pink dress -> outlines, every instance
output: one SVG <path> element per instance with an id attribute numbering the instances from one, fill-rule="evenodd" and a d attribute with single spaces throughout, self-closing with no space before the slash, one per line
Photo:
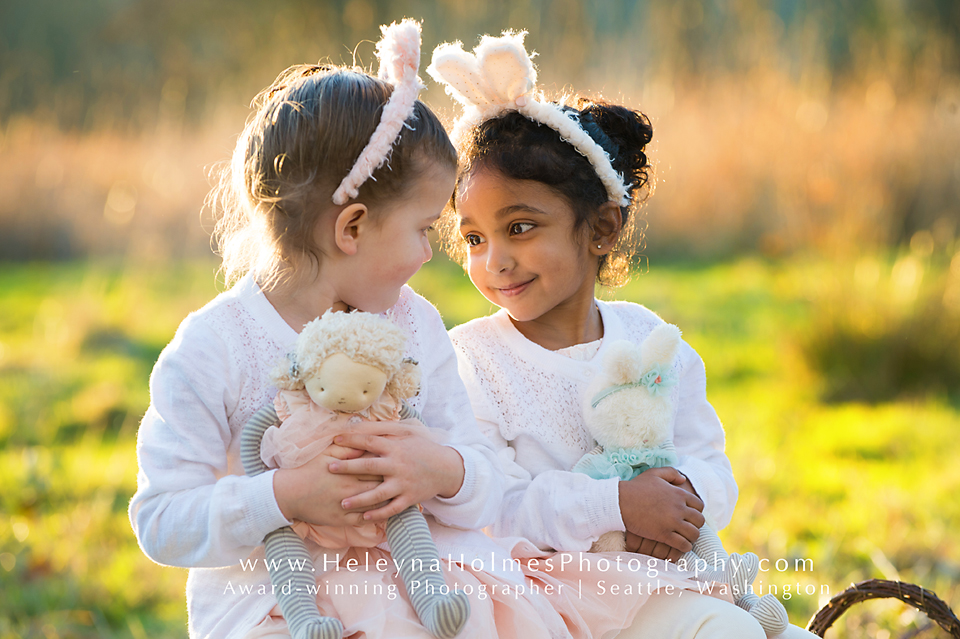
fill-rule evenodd
<path id="1" fill-rule="evenodd" d="M 437 441 L 443 440 L 443 432 L 436 429 L 429 429 L 416 419 L 399 420 L 401 404 L 385 391 L 370 408 L 358 413 L 344 413 L 330 410 L 313 402 L 305 390 L 289 391 L 281 390 L 273 402 L 282 424 L 268 428 L 264 434 L 261 446 L 261 458 L 269 468 L 296 468 L 313 459 L 331 444 L 335 436 L 350 432 L 401 436 L 413 432 Z M 351 547 L 372 548 L 386 541 L 386 522 L 352 527 L 316 525 L 295 520 L 291 528 L 303 539 L 312 541 L 325 548 L 337 549 Z"/>

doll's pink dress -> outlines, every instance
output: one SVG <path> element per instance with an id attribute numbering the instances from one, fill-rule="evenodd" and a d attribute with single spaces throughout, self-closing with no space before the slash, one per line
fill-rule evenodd
<path id="1" fill-rule="evenodd" d="M 411 433 L 423 435 L 434 441 L 442 441 L 442 431 L 428 428 L 416 419 L 400 420 L 401 404 L 385 391 L 369 409 L 356 413 L 343 413 L 327 409 L 313 402 L 305 390 L 287 391 L 282 389 L 275 398 L 274 403 L 281 425 L 268 428 L 262 437 L 261 458 L 269 468 L 296 468 L 308 462 L 326 449 L 336 436 L 350 432 L 391 436 L 403 436 Z M 372 548 L 386 540 L 386 522 L 349 527 L 318 525 L 295 521 L 291 527 L 303 539 L 312 541 L 323 547 L 335 549 L 354 547 Z"/>

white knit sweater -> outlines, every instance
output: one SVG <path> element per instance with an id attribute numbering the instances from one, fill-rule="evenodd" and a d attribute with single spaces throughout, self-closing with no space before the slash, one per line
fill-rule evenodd
<path id="1" fill-rule="evenodd" d="M 276 394 L 267 374 L 296 341 L 297 333 L 283 320 L 249 276 L 183 321 L 171 343 L 163 351 L 150 378 L 151 404 L 141 423 L 138 439 L 138 490 L 130 504 L 130 519 L 144 554 L 160 564 L 190 568 L 187 589 L 190 637 L 239 637 L 264 618 L 277 601 L 272 594 L 257 595 L 260 584 L 270 593 L 269 576 L 263 564 L 262 538 L 269 532 L 288 523 L 277 505 L 272 486 L 274 470 L 253 478 L 244 475 L 239 456 L 240 433 L 246 421 Z M 465 476 L 461 491 L 451 499 L 434 498 L 423 504 L 442 557 L 466 553 L 466 559 L 503 553 L 483 533 L 459 529 L 479 529 L 493 522 L 501 502 L 504 479 L 496 455 L 476 427 L 466 391 L 457 375 L 455 355 L 437 310 L 406 286 L 397 304 L 387 313 L 408 335 L 408 355 L 420 362 L 423 374 L 420 394 L 410 402 L 421 412 L 425 425 L 450 430 L 450 440 L 464 460 Z M 260 559 L 255 570 L 243 570 L 240 561 Z"/>
<path id="2" fill-rule="evenodd" d="M 570 470 L 578 459 L 596 446 L 584 423 L 582 408 L 585 390 L 598 371 L 609 344 L 624 338 L 639 344 L 662 320 L 649 310 L 633 303 L 598 301 L 605 335 L 598 351 L 590 360 L 582 361 L 547 350 L 526 339 L 514 326 L 505 311 L 461 325 L 450 332 L 458 355 L 460 371 L 482 431 L 493 443 L 510 478 L 503 507 L 491 531 L 494 536 L 527 538 L 541 548 L 568 551 L 586 550 L 602 533 L 625 529 L 619 510 L 618 479 L 596 480 Z M 724 453 L 724 432 L 716 413 L 706 398 L 706 379 L 703 361 L 686 342 L 682 342 L 676 367 L 680 380 L 673 390 L 674 404 L 673 437 L 680 460 L 678 469 L 687 476 L 703 500 L 707 519 L 720 529 L 729 522 L 738 494 L 729 461 Z"/>

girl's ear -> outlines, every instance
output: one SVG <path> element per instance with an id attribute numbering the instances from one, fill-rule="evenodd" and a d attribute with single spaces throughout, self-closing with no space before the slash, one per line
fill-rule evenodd
<path id="1" fill-rule="evenodd" d="M 593 225 L 593 232 L 590 247 L 591 252 L 596 255 L 603 255 L 609 252 L 616 244 L 622 229 L 622 213 L 619 205 L 611 201 L 607 201 L 599 207 L 596 219 Z"/>
<path id="2" fill-rule="evenodd" d="M 370 221 L 370 215 L 366 205 L 356 202 L 345 207 L 337 216 L 335 224 L 335 243 L 339 249 L 348 255 L 354 255 L 357 251 L 359 238 L 363 229 Z"/>

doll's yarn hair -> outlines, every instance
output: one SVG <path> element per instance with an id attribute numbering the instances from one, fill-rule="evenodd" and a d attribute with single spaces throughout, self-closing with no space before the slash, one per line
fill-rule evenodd
<path id="1" fill-rule="evenodd" d="M 588 159 L 550 127 L 531 120 L 516 111 L 508 111 L 498 116 L 485 120 L 466 132 L 461 141 L 459 150 L 460 164 L 457 186 L 458 191 L 464 178 L 481 169 L 496 171 L 512 179 L 537 181 L 554 189 L 568 201 L 576 215 L 575 230 L 582 230 L 593 221 L 598 208 L 610 199 L 606 188 Z M 628 187 L 630 204 L 621 207 L 623 228 L 614 250 L 601 257 L 598 280 L 602 285 L 619 286 L 626 282 L 631 260 L 642 246 L 643 230 L 638 217 L 640 206 L 652 190 L 651 165 L 645 150 L 652 138 L 652 125 L 644 113 L 597 99 L 577 97 L 562 106 L 566 112 L 578 120 L 585 132 L 609 155 L 613 169 L 622 176 Z M 462 264 L 466 257 L 466 244 L 460 236 L 455 215 L 446 215 L 442 223 L 444 250 Z"/>
<path id="2" fill-rule="evenodd" d="M 387 375 L 386 392 L 398 399 L 406 399 L 417 394 L 420 382 L 420 370 L 416 363 L 405 358 L 406 337 L 403 331 L 389 320 L 377 315 L 361 312 L 340 312 L 328 311 L 323 316 L 308 323 L 298 337 L 294 350 L 280 361 L 271 375 L 271 381 L 279 390 L 300 390 L 305 387 L 304 380 L 316 375 L 327 358 L 340 352 L 355 362 L 377 368 Z"/>
<path id="3" fill-rule="evenodd" d="M 221 271 L 229 285 L 250 270 L 265 290 L 294 275 L 295 266 L 306 260 L 319 267 L 323 254 L 313 236 L 320 215 L 330 208 L 334 191 L 351 170 L 381 120 L 381 114 L 392 93 L 394 86 L 359 69 L 322 64 L 290 66 L 252 101 L 253 112 L 237 142 L 231 161 L 220 165 L 213 174 L 218 183 L 206 200 L 217 221 L 213 238 L 223 262 Z M 376 217 L 377 205 L 406 196 L 408 186 L 434 164 L 455 168 L 456 152 L 440 121 L 429 108 L 417 100 L 386 160 L 360 187 L 355 200 L 365 203 Z"/>

